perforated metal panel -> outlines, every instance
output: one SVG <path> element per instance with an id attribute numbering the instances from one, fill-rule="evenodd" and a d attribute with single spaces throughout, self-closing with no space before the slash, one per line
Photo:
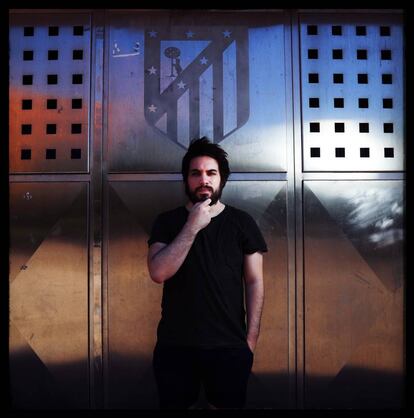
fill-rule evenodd
<path id="1" fill-rule="evenodd" d="M 302 15 L 300 29 L 301 43 L 303 135 L 303 166 L 305 171 L 384 171 L 403 170 L 404 158 L 403 138 L 404 134 L 403 109 L 403 34 L 400 16 L 367 14 L 361 15 L 319 14 L 317 15 Z"/>
<path id="2" fill-rule="evenodd" d="M 13 14 L 10 19 L 10 167 L 11 173 L 28 172 L 80 172 L 88 170 L 88 119 L 90 79 L 90 19 L 88 14 Z"/>

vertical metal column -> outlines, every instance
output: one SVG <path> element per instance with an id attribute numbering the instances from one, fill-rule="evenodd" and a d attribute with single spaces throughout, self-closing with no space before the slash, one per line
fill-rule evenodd
<path id="1" fill-rule="evenodd" d="M 291 157 L 294 161 L 294 171 L 290 173 L 294 180 L 294 196 L 291 200 L 294 202 L 287 214 L 294 217 L 295 238 L 294 249 L 293 247 L 295 285 L 294 306 L 292 316 L 295 316 L 295 330 L 294 334 L 295 344 L 295 354 L 296 400 L 295 405 L 299 410 L 304 408 L 304 329 L 304 304 L 303 300 L 304 296 L 303 259 L 303 221 L 302 198 L 303 187 L 302 180 L 302 137 L 301 102 L 300 64 L 299 18 L 297 13 L 293 11 L 291 28 L 292 34 L 292 69 L 292 96 L 293 118 L 293 149 Z"/>
<path id="2" fill-rule="evenodd" d="M 91 87 L 93 104 L 91 106 L 91 152 L 90 167 L 91 177 L 90 210 L 90 286 L 89 303 L 90 325 L 90 402 L 92 408 L 102 408 L 104 400 L 103 391 L 103 348 L 102 325 L 102 235 L 102 158 L 103 120 L 102 116 L 103 88 L 104 26 L 104 12 L 95 12 L 92 17 L 92 68 Z"/>
<path id="3" fill-rule="evenodd" d="M 300 107 L 294 100 L 298 98 L 298 78 L 294 78 L 297 72 L 293 72 L 297 65 L 294 59 L 295 53 L 298 54 L 297 46 L 295 43 L 295 27 L 294 23 L 297 18 L 296 13 L 291 11 L 289 24 L 286 28 L 285 35 L 285 57 L 286 101 L 287 123 L 286 128 L 288 141 L 287 148 L 287 211 L 288 251 L 288 310 L 289 334 L 288 347 L 289 359 L 288 363 L 289 385 L 289 408 L 294 409 L 297 407 L 298 397 L 298 390 L 297 373 L 298 367 L 297 338 L 297 302 L 296 247 L 296 177 L 295 167 L 300 165 L 300 159 L 296 156 L 295 151 L 298 147 L 296 144 L 298 133 L 296 123 L 298 116 L 297 112 Z"/>

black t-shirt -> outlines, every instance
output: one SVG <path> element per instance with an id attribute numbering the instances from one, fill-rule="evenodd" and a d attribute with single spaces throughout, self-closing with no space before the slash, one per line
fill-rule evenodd
<path id="1" fill-rule="evenodd" d="M 199 231 L 185 260 L 175 275 L 163 283 L 162 313 L 157 332 L 158 342 L 172 345 L 191 346 L 207 348 L 221 346 L 240 346 L 246 344 L 246 327 L 244 303 L 243 270 L 244 255 L 259 251 L 266 252 L 267 248 L 265 241 L 255 221 L 248 213 L 230 206 L 226 205 L 223 211 L 212 219 L 206 227 Z M 170 244 L 185 225 L 189 212 L 183 205 L 158 216 L 153 226 L 147 245 L 157 242 Z"/>

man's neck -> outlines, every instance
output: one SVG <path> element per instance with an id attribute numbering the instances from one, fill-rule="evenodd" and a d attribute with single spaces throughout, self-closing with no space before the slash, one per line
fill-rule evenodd
<path id="1" fill-rule="evenodd" d="M 217 201 L 217 203 L 211 206 L 210 207 L 210 212 L 212 217 L 214 217 L 218 215 L 224 210 L 225 206 L 226 205 L 219 201 Z M 191 210 L 194 204 L 190 201 L 188 201 L 185 207 L 188 209 L 186 210 Z"/>

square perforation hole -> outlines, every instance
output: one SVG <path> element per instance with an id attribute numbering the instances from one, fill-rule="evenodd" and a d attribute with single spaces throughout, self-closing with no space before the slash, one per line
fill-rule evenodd
<path id="1" fill-rule="evenodd" d="M 30 160 L 31 158 L 31 149 L 22 149 L 21 152 L 21 160 Z"/>
<path id="2" fill-rule="evenodd" d="M 319 98 L 309 98 L 309 107 L 312 108 L 319 108 Z"/>
<path id="3" fill-rule="evenodd" d="M 58 50 L 48 50 L 48 60 L 58 60 L 59 52 Z"/>
<path id="4" fill-rule="evenodd" d="M 71 159 L 81 159 L 81 149 L 75 148 L 77 149 L 71 149 Z"/>
<path id="5" fill-rule="evenodd" d="M 75 50 L 73 50 L 72 55 L 73 60 L 83 60 L 83 50 L 79 49 Z"/>
<path id="6" fill-rule="evenodd" d="M 78 25 L 73 27 L 73 35 L 76 36 L 83 36 L 84 31 L 84 27 Z"/>
<path id="7" fill-rule="evenodd" d="M 307 25 L 307 35 L 317 35 L 318 33 L 318 29 L 317 25 Z"/>
<path id="8" fill-rule="evenodd" d="M 366 49 L 357 49 L 357 59 L 360 60 L 367 60 L 368 54 Z"/>
<path id="9" fill-rule="evenodd" d="M 34 51 L 32 50 L 24 50 L 23 53 L 23 60 L 26 61 L 32 61 L 34 57 Z"/>
<path id="10" fill-rule="evenodd" d="M 31 135 L 32 133 L 32 125 L 30 124 L 22 124 L 21 127 L 21 134 L 24 135 Z"/>
<path id="11" fill-rule="evenodd" d="M 58 36 L 59 34 L 59 27 L 57 26 L 49 26 L 48 31 L 48 35 L 51 36 Z"/>
<path id="12" fill-rule="evenodd" d="M 344 77 L 342 73 L 334 73 L 333 76 L 333 83 L 338 84 L 342 84 L 344 81 Z"/>
<path id="13" fill-rule="evenodd" d="M 382 74 L 382 84 L 392 84 L 393 80 L 392 74 L 386 73 L 387 74 Z"/>
<path id="14" fill-rule="evenodd" d="M 335 157 L 340 158 L 344 158 L 345 156 L 345 148 L 335 148 Z"/>
<path id="15" fill-rule="evenodd" d="M 343 50 L 341 49 L 333 49 L 332 52 L 332 58 L 336 60 L 337 59 L 343 59 Z"/>
<path id="16" fill-rule="evenodd" d="M 369 106 L 369 102 L 368 98 L 359 98 L 358 101 L 358 107 L 361 108 L 368 108 Z"/>
<path id="17" fill-rule="evenodd" d="M 320 156 L 320 148 L 318 147 L 311 147 L 310 150 L 310 154 L 311 158 L 319 158 Z"/>
<path id="18" fill-rule="evenodd" d="M 381 49 L 381 60 L 390 60 L 392 59 L 392 55 L 391 50 L 387 49 L 383 49 L 382 51 Z"/>
<path id="19" fill-rule="evenodd" d="M 56 149 L 46 149 L 46 159 L 56 159 Z"/>
<path id="20" fill-rule="evenodd" d="M 394 132 L 393 123 L 384 123 L 383 125 L 383 129 L 384 133 L 392 133 Z"/>
<path id="21" fill-rule="evenodd" d="M 370 156 L 370 150 L 371 149 L 363 147 L 365 148 L 360 148 L 360 157 L 363 158 L 369 158 Z"/>
<path id="22" fill-rule="evenodd" d="M 46 127 L 46 134 L 56 134 L 57 130 L 57 125 L 55 124 L 47 124 Z"/>
<path id="23" fill-rule="evenodd" d="M 47 77 L 47 84 L 51 85 L 55 85 L 58 84 L 58 75 L 56 74 L 48 74 Z"/>
<path id="24" fill-rule="evenodd" d="M 342 34 L 342 26 L 338 25 L 334 25 L 331 27 L 331 31 L 332 35 L 337 36 L 341 36 Z"/>
<path id="25" fill-rule="evenodd" d="M 361 123 L 359 123 L 359 132 L 362 133 L 369 133 L 369 123 L 363 122 Z"/>
<path id="26" fill-rule="evenodd" d="M 356 26 L 355 31 L 356 35 L 359 36 L 366 36 L 366 26 L 358 25 L 360 26 Z"/>
<path id="27" fill-rule="evenodd" d="M 383 108 L 393 108 L 393 99 L 391 98 L 383 98 Z"/>
<path id="28" fill-rule="evenodd" d="M 342 98 L 334 98 L 334 108 L 344 108 L 344 99 Z"/>
<path id="29" fill-rule="evenodd" d="M 23 34 L 25 37 L 29 37 L 30 35 L 30 37 L 34 36 L 34 27 L 30 26 L 26 26 L 25 28 L 24 26 Z"/>
<path id="30" fill-rule="evenodd" d="M 366 73 L 359 73 L 358 75 L 357 73 L 357 78 L 358 84 L 368 84 L 368 74 Z"/>
<path id="31" fill-rule="evenodd" d="M 308 76 L 308 82 L 311 83 L 319 83 L 319 74 L 317 73 L 309 73 Z"/>
<path id="32" fill-rule="evenodd" d="M 71 133 L 74 134 L 81 134 L 82 130 L 82 124 L 81 124 L 75 123 L 77 124 L 71 124 Z"/>
<path id="33" fill-rule="evenodd" d="M 30 99 L 23 99 L 22 102 L 22 110 L 31 110 L 32 108 L 32 100 Z"/>
<path id="34" fill-rule="evenodd" d="M 310 122 L 309 125 L 310 132 L 320 132 L 320 123 L 318 122 Z"/>
<path id="35" fill-rule="evenodd" d="M 393 158 L 394 156 L 394 148 L 384 148 L 384 157 L 387 158 Z"/>
<path id="36" fill-rule="evenodd" d="M 388 26 L 380 26 L 380 36 L 390 36 L 391 34 L 391 28 Z"/>
<path id="37" fill-rule="evenodd" d="M 72 109 L 81 109 L 82 107 L 82 99 L 80 98 L 75 98 L 73 99 L 72 100 Z"/>
<path id="38" fill-rule="evenodd" d="M 335 132 L 341 133 L 345 132 L 345 124 L 341 122 L 335 122 L 334 125 Z"/>
<path id="39" fill-rule="evenodd" d="M 22 78 L 22 84 L 25 85 L 32 85 L 33 83 L 33 75 L 23 75 Z"/>
<path id="40" fill-rule="evenodd" d="M 308 59 L 318 59 L 318 49 L 308 49 L 307 53 L 308 55 Z"/>
<path id="41" fill-rule="evenodd" d="M 83 82 L 83 75 L 81 74 L 73 74 L 72 77 L 72 84 L 82 84 Z"/>
<path id="42" fill-rule="evenodd" d="M 47 109 L 57 109 L 57 99 L 47 99 L 46 105 Z"/>

